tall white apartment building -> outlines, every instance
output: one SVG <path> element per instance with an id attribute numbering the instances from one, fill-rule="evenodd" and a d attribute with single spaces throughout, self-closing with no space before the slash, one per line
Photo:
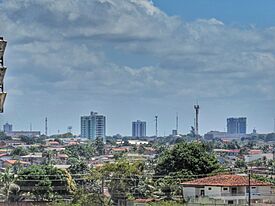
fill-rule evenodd
<path id="1" fill-rule="evenodd" d="M 98 137 L 100 138 L 104 138 L 103 139 L 105 143 L 106 129 L 106 117 L 103 115 L 99 114 L 96 112 L 91 112 L 89 116 L 81 116 L 81 137 L 86 138 L 88 138 L 94 140 Z"/>

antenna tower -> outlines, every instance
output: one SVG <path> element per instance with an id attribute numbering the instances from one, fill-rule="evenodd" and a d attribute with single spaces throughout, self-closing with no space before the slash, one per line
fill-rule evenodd
<path id="1" fill-rule="evenodd" d="M 200 108 L 198 104 L 196 104 L 195 106 L 194 104 L 195 114 L 195 134 L 198 135 L 199 133 L 199 110 Z"/>
<path id="2" fill-rule="evenodd" d="M 47 122 L 48 124 L 47 116 L 45 119 L 45 134 L 47 137 L 48 133 L 48 127 Z"/>
<path id="3" fill-rule="evenodd" d="M 156 114 L 155 119 L 155 136 L 158 137 L 158 117 Z"/>

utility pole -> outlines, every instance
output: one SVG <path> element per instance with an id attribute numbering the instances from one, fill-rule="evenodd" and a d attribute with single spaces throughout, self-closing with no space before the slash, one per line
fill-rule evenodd
<path id="1" fill-rule="evenodd" d="M 249 180 L 248 187 L 248 206 L 251 206 L 251 173 L 252 172 L 248 171 L 248 182 Z"/>
<path id="2" fill-rule="evenodd" d="M 158 137 L 158 117 L 156 114 L 155 119 L 155 136 Z"/>

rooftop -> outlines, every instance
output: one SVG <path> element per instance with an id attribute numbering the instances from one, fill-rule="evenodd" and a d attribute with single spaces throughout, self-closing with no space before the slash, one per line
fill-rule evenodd
<path id="1" fill-rule="evenodd" d="M 215 175 L 217 176 L 213 176 L 202 178 L 196 179 L 194 180 L 181 183 L 181 185 L 188 187 L 189 186 L 224 186 L 228 187 L 233 186 L 248 186 L 249 184 L 249 180 L 247 176 L 239 175 Z M 251 179 L 250 184 L 252 186 L 271 186 L 271 184 L 253 179 Z"/>

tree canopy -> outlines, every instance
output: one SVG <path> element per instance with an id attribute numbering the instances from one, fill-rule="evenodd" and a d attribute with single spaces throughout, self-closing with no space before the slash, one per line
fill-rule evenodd
<path id="1" fill-rule="evenodd" d="M 167 149 L 158 159 L 156 170 L 156 175 L 168 175 L 171 173 L 185 173 L 197 175 L 202 174 L 207 174 L 212 172 L 220 168 L 220 166 L 214 154 L 208 152 L 205 143 L 190 142 L 192 143 L 182 142 L 181 143 L 174 145 L 171 149 Z"/>

